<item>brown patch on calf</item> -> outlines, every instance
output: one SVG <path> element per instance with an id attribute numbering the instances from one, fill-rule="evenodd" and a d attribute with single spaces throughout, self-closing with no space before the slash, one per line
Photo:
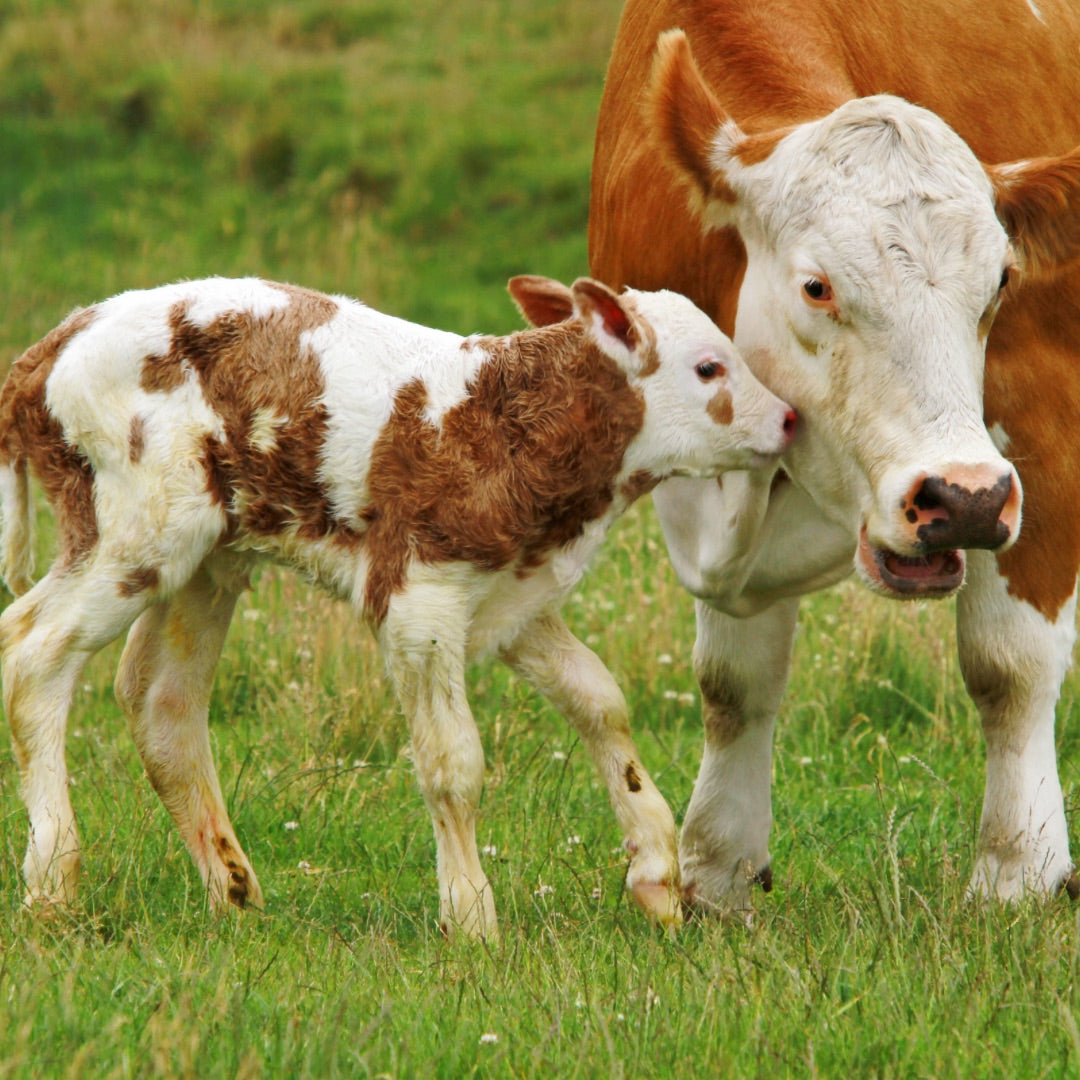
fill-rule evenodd
<path id="1" fill-rule="evenodd" d="M 247 906 L 250 888 L 247 868 L 241 863 L 239 854 L 227 838 L 218 836 L 214 840 L 215 850 L 229 872 L 229 880 L 227 890 L 227 900 L 237 907 L 243 909 Z"/>
<path id="2" fill-rule="evenodd" d="M 385 617 L 392 594 L 403 586 L 410 560 L 431 564 L 463 560 L 490 572 L 514 566 L 523 571 L 540 564 L 545 553 L 578 537 L 587 523 L 603 514 L 612 502 L 624 452 L 643 424 L 645 403 L 616 365 L 586 340 L 582 324 L 576 320 L 503 338 L 483 339 L 468 344 L 490 354 L 469 385 L 469 396 L 445 414 L 438 428 L 424 418 L 428 393 L 418 379 L 398 390 L 393 415 L 374 444 L 368 479 L 369 502 L 361 514 L 368 527 L 363 540 L 370 560 L 364 607 L 376 623 Z"/>
<path id="3" fill-rule="evenodd" d="M 641 781 L 632 762 L 626 765 L 624 775 L 628 790 L 632 793 L 636 793 L 640 791 L 642 787 Z"/>
<path id="4" fill-rule="evenodd" d="M 637 349 L 639 360 L 638 377 L 648 377 L 656 373 L 660 365 L 658 344 L 655 330 L 647 320 L 636 318 L 635 325 L 638 331 L 639 339 Z M 627 298 L 623 298 L 623 302 L 632 308 L 632 302 Z"/>
<path id="5" fill-rule="evenodd" d="M 338 302 L 319 293 L 287 285 L 272 284 L 273 289 L 289 294 L 289 304 L 262 316 L 243 310 L 226 312 L 202 327 L 189 319 L 190 302 L 180 302 L 170 311 L 171 343 L 167 354 L 147 357 L 143 362 L 142 383 L 143 389 L 167 391 L 180 385 L 192 372 L 198 378 L 207 402 L 223 420 L 224 438 L 205 437 L 202 452 L 208 494 L 230 513 L 230 532 L 239 529 L 258 535 L 276 535 L 290 530 L 310 541 L 348 530 L 334 515 L 318 473 L 329 414 L 320 399 L 325 388 L 316 355 L 301 344 L 302 335 L 329 322 L 339 311 Z M 273 445 L 260 444 L 250 438 L 253 422 L 260 411 L 282 416 Z"/>
<path id="6" fill-rule="evenodd" d="M 710 398 L 706 408 L 707 413 L 716 423 L 727 426 L 734 421 L 734 413 L 732 396 L 727 389 L 721 388 Z"/>
<path id="7" fill-rule="evenodd" d="M 635 472 L 623 482 L 620 488 L 620 493 L 628 505 L 640 497 L 652 491 L 660 483 L 660 478 L 644 469 Z"/>
<path id="8" fill-rule="evenodd" d="M 118 590 L 121 597 L 130 598 L 142 592 L 154 589 L 159 585 L 160 575 L 157 567 L 147 566 L 132 571 L 119 583 Z"/>
<path id="9" fill-rule="evenodd" d="M 98 533 L 93 494 L 93 470 L 77 447 L 69 443 L 60 424 L 48 409 L 46 402 L 46 384 L 58 357 L 76 336 L 90 326 L 96 316 L 94 307 L 76 312 L 27 351 L 13 364 L 0 394 L 0 456 L 6 461 L 28 461 L 55 513 L 60 552 L 56 566 L 67 569 L 81 561 L 97 541 Z"/>
<path id="10" fill-rule="evenodd" d="M 145 447 L 145 420 L 140 414 L 132 417 L 129 434 L 129 458 L 132 463 L 137 463 L 141 460 Z"/>

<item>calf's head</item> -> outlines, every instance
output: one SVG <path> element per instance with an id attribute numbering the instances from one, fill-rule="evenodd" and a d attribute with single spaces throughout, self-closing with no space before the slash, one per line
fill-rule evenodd
<path id="1" fill-rule="evenodd" d="M 625 454 L 624 473 L 642 472 L 659 479 L 671 476 L 713 477 L 724 471 L 771 466 L 789 443 L 797 423 L 794 411 L 757 381 L 728 338 L 688 298 L 672 292 L 615 292 L 593 279 L 578 279 L 570 289 L 545 277 L 521 276 L 510 280 L 509 289 L 523 314 L 536 327 L 577 319 L 582 324 L 585 344 L 618 366 L 644 402 L 644 424 Z"/>
<path id="2" fill-rule="evenodd" d="M 890 596 L 945 595 L 963 583 L 965 548 L 1003 550 L 1015 541 L 1021 523 L 1021 487 L 1015 468 L 998 452 L 983 422 L 982 382 L 987 335 L 1010 281 L 1020 271 L 1037 275 L 1080 253 L 1079 157 L 984 168 L 961 139 L 936 115 L 892 96 L 852 99 L 819 120 L 749 135 L 728 115 L 702 77 L 681 30 L 662 35 L 650 90 L 648 118 L 660 152 L 684 183 L 704 229 L 735 228 L 745 246 L 747 262 L 738 307 L 734 338 L 758 376 L 798 410 L 802 423 L 784 465 L 830 517 L 852 530 L 857 573 L 873 588 Z"/>

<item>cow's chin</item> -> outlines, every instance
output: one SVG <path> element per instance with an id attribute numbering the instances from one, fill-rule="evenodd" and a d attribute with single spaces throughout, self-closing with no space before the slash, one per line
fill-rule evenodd
<path id="1" fill-rule="evenodd" d="M 917 599 L 945 597 L 953 593 L 963 584 L 965 573 L 965 558 L 961 550 L 948 550 L 917 557 L 903 556 L 870 543 L 865 525 L 861 532 L 856 561 L 856 567 L 860 577 L 872 590 L 893 599 Z"/>

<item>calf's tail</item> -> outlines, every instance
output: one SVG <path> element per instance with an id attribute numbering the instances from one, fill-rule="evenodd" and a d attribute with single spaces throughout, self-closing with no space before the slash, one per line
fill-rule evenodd
<path id="1" fill-rule="evenodd" d="M 33 584 L 34 556 L 34 522 L 33 505 L 26 457 L 21 455 L 0 463 L 0 575 L 9 591 L 17 597 L 28 591 Z"/>

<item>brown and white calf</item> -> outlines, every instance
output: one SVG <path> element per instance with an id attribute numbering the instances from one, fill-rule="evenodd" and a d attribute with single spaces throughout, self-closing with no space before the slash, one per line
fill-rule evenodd
<path id="1" fill-rule="evenodd" d="M 79 872 L 79 846 L 67 785 L 63 738 L 74 686 L 88 657 L 131 627 L 115 684 L 148 776 L 180 829 L 214 904 L 262 904 L 261 888 L 229 822 L 211 756 L 206 723 L 211 683 L 234 606 L 254 564 L 265 557 L 290 565 L 351 604 L 376 633 L 409 724 L 415 768 L 436 830 L 441 924 L 472 936 L 496 933 L 492 895 L 476 851 L 474 821 L 483 778 L 483 752 L 464 689 L 466 659 L 494 652 L 551 699 L 574 724 L 602 772 L 630 854 L 628 888 L 651 917 L 670 923 L 680 920 L 675 825 L 630 739 L 624 698 L 599 659 L 570 633 L 557 611 L 617 514 L 662 479 L 771 464 L 790 440 L 795 414 L 754 379 L 724 335 L 689 300 L 672 293 L 615 293 L 585 278 L 568 288 L 545 278 L 513 279 L 511 293 L 533 321 L 560 324 L 507 337 L 459 337 L 380 314 L 354 301 L 258 280 L 206 280 L 126 293 L 74 314 L 15 363 L 0 396 L 0 464 L 4 577 L 18 597 L 0 617 L 3 693 L 31 825 L 24 870 L 30 906 L 70 902 Z M 34 473 L 56 513 L 60 551 L 48 575 L 31 587 L 31 506 L 27 472 Z"/>

